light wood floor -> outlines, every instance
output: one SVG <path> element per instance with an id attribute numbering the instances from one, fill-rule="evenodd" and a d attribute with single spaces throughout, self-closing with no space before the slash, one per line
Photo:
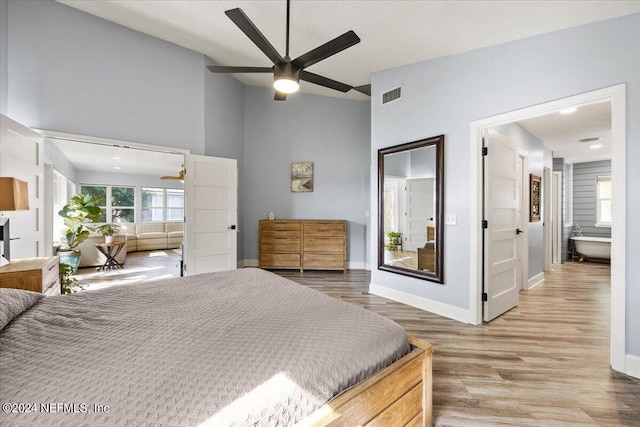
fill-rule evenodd
<path id="1" fill-rule="evenodd" d="M 165 250 L 141 251 L 128 253 L 123 269 L 116 269 L 109 271 L 97 271 L 96 267 L 90 267 L 80 268 L 75 276 L 78 281 L 78 284 L 83 286 L 84 290 L 94 290 L 114 286 L 136 283 L 140 283 L 179 276 L 180 272 L 180 255 L 172 249 Z"/>
<path id="2" fill-rule="evenodd" d="M 551 273 L 545 273 L 546 281 L 532 290 L 520 293 L 520 303 L 517 307 L 490 323 L 479 326 L 466 325 L 367 293 L 370 275 L 367 271 L 357 270 L 346 273 L 276 271 L 281 275 L 340 299 L 364 307 L 396 321 L 410 333 L 435 345 L 434 362 L 434 414 L 435 426 L 640 426 L 640 381 L 611 370 L 609 366 L 610 266 L 590 263 L 566 263 Z"/>

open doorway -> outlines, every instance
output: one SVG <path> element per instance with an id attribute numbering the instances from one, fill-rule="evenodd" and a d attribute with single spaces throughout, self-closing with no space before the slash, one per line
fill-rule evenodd
<path id="1" fill-rule="evenodd" d="M 482 130 L 493 126 L 497 126 L 551 113 L 571 107 L 607 102 L 611 104 L 612 152 L 611 181 L 612 185 L 611 202 L 613 206 L 611 232 L 612 236 L 611 257 L 611 355 L 610 362 L 613 369 L 625 372 L 625 335 L 626 331 L 625 318 L 625 239 L 626 203 L 625 130 L 625 106 L 624 99 L 625 89 L 624 84 L 534 106 L 471 123 L 471 137 L 470 141 L 472 175 L 472 198 L 476 198 L 478 209 L 472 211 L 471 220 L 472 264 L 471 291 L 470 298 L 478 303 L 471 305 L 472 314 L 477 324 L 481 323 L 482 305 L 482 273 L 483 269 L 482 246 L 482 207 L 481 142 Z"/>
<path id="2" fill-rule="evenodd" d="M 72 137 L 45 132 L 46 171 L 51 174 L 50 195 L 45 211 L 51 212 L 45 228 L 54 248 L 65 243 L 65 221 L 58 213 L 74 195 L 81 194 L 99 198 L 100 215 L 96 225 L 91 227 L 89 236 L 75 248 L 80 252 L 77 271 L 73 276 L 81 289 L 90 290 L 113 286 L 180 276 L 182 271 L 185 206 L 184 184 L 181 173 L 185 160 L 185 154 L 179 150 L 82 140 Z M 111 230 L 98 227 L 103 224 L 111 226 Z"/>

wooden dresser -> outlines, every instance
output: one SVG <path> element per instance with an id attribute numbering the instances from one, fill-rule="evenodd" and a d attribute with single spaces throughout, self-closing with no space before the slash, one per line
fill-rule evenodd
<path id="1" fill-rule="evenodd" d="M 15 259 L 9 264 L 0 268 L 0 288 L 11 288 L 27 290 L 46 294 L 47 295 L 56 295 L 60 294 L 59 264 L 58 256 L 52 257 Z"/>
<path id="2" fill-rule="evenodd" d="M 346 271 L 347 265 L 347 222 L 343 220 L 259 220 L 259 267 L 267 269 L 299 269 L 301 272 L 305 270 L 339 270 Z"/>

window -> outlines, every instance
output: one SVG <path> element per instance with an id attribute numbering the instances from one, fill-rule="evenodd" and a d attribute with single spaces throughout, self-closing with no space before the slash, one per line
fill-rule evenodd
<path id="1" fill-rule="evenodd" d="M 99 196 L 103 197 L 100 206 L 102 211 L 99 222 L 116 223 L 129 223 L 135 221 L 135 189 L 133 187 L 98 185 L 81 185 L 81 193 L 86 195 Z"/>
<path id="2" fill-rule="evenodd" d="M 596 226 L 605 227 L 611 227 L 611 222 L 612 218 L 611 211 L 611 196 L 612 192 L 611 181 L 611 176 L 597 176 L 596 191 L 597 206 L 596 221 Z"/>
<path id="3" fill-rule="evenodd" d="M 142 222 L 163 221 L 184 221 L 184 189 L 152 188 L 142 187 Z"/>

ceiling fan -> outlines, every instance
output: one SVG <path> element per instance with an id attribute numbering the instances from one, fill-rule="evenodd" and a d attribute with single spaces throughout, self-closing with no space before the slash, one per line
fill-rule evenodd
<path id="1" fill-rule="evenodd" d="M 184 182 L 184 178 L 185 174 L 184 166 L 183 164 L 178 174 L 178 176 L 163 176 L 159 179 L 166 180 L 178 180 L 182 182 Z"/>
<path id="2" fill-rule="evenodd" d="M 288 93 L 295 93 L 299 88 L 299 79 L 342 92 L 346 92 L 353 89 L 370 96 L 371 86 L 367 85 L 355 87 L 306 71 L 305 69 L 316 63 L 340 52 L 360 42 L 359 38 L 354 31 L 349 31 L 322 45 L 292 60 L 289 55 L 290 0 L 287 0 L 286 39 L 286 52 L 284 58 L 273 46 L 240 8 L 228 10 L 224 12 L 275 65 L 271 67 L 217 66 L 206 66 L 209 70 L 215 73 L 273 73 L 275 93 L 274 100 L 285 101 Z"/>

